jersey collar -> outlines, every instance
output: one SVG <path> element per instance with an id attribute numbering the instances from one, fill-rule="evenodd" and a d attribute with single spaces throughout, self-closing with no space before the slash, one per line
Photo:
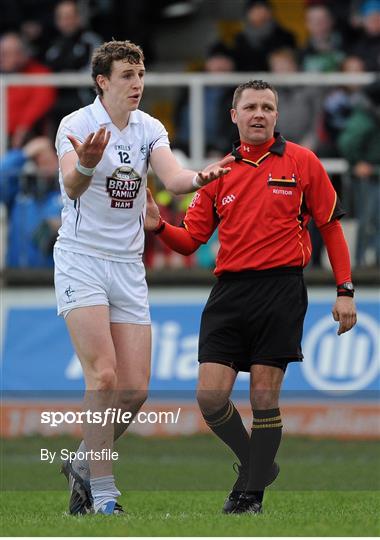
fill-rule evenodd
<path id="1" fill-rule="evenodd" d="M 104 107 L 98 95 L 91 106 L 92 112 L 96 120 L 100 125 L 107 124 L 112 124 L 112 121 L 108 113 Z M 135 124 L 139 123 L 138 115 L 138 111 L 131 111 L 128 124 Z"/>
<path id="2" fill-rule="evenodd" d="M 275 131 L 274 134 L 275 139 L 273 143 L 269 148 L 267 153 L 266 153 L 254 163 L 257 167 L 267 156 L 268 158 L 269 153 L 275 154 L 281 156 L 283 155 L 285 151 L 286 141 L 280 133 Z M 245 161 L 245 157 L 244 159 L 240 152 L 241 143 L 239 139 L 233 143 L 233 148 L 231 154 L 235 157 L 236 161 Z"/>

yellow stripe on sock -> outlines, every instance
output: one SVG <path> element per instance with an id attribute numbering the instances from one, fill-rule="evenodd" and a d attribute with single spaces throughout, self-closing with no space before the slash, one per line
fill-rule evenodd
<path id="1" fill-rule="evenodd" d="M 233 402 L 229 401 L 229 407 L 227 411 L 222 417 L 218 419 L 213 421 L 209 421 L 205 420 L 207 425 L 210 427 L 217 427 L 228 421 L 231 417 L 233 413 L 234 408 L 232 403 Z"/>
<path id="2" fill-rule="evenodd" d="M 256 429 L 273 428 L 283 428 L 282 423 L 270 423 L 266 424 L 260 424 L 256 425 L 254 424 L 252 425 L 252 429 Z"/>
<path id="3" fill-rule="evenodd" d="M 256 422 L 261 422 L 263 423 L 271 421 L 276 421 L 281 420 L 281 415 L 278 415 L 280 416 L 265 418 L 255 418 L 254 416 L 253 421 Z"/>

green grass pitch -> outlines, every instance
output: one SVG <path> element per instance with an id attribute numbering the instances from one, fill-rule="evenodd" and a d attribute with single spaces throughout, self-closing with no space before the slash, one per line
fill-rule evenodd
<path id="1" fill-rule="evenodd" d="M 59 451 L 63 448 L 75 449 L 78 442 L 67 437 L 48 438 L 34 437 L 1 441 L 1 527 L 3 536 L 378 536 L 380 532 L 379 504 L 380 470 L 378 442 L 320 440 L 301 438 L 285 437 L 278 456 L 281 472 L 277 482 L 266 492 L 263 515 L 226 516 L 221 514 L 221 505 L 235 478 L 232 468 L 233 456 L 215 437 L 205 435 L 165 439 L 149 439 L 126 435 L 116 446 L 120 457 L 115 466 L 117 485 L 122 492 L 120 500 L 127 513 L 122 516 L 96 516 L 74 517 L 66 514 L 68 494 L 64 477 L 58 474 L 60 463 L 59 458 L 51 465 L 40 460 L 40 448 Z"/>

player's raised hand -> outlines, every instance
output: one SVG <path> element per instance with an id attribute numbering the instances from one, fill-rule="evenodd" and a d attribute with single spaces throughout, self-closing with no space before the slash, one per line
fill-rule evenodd
<path id="1" fill-rule="evenodd" d="M 355 325 L 357 320 L 356 309 L 355 304 L 353 298 L 345 296 L 338 296 L 332 311 L 333 317 L 335 321 L 339 321 L 339 326 L 337 334 L 340 335 L 348 331 Z"/>
<path id="2" fill-rule="evenodd" d="M 74 148 L 74 149 L 78 156 L 80 164 L 84 167 L 93 168 L 98 164 L 109 141 L 111 136 L 111 132 L 107 131 L 105 127 L 101 127 L 96 133 L 90 133 L 82 144 L 73 135 L 67 135 L 67 136 Z"/>
<path id="3" fill-rule="evenodd" d="M 147 198 L 146 209 L 146 214 L 145 218 L 144 225 L 145 230 L 151 231 L 157 229 L 160 222 L 160 214 L 159 209 L 155 201 L 149 188 L 147 188 L 146 191 Z"/>
<path id="4" fill-rule="evenodd" d="M 209 165 L 204 169 L 198 173 L 197 178 L 197 183 L 199 186 L 203 186 L 218 178 L 219 178 L 228 173 L 232 168 L 227 166 L 236 159 L 230 155 L 217 162 L 213 163 Z"/>

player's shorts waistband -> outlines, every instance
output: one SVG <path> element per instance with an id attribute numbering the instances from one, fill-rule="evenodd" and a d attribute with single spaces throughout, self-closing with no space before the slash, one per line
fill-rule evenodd
<path id="1" fill-rule="evenodd" d="M 218 275 L 218 280 L 231 280 L 252 279 L 266 277 L 270 277 L 276 275 L 303 275 L 303 267 L 297 266 L 291 267 L 277 267 L 268 269 L 260 270 L 253 270 L 251 269 L 238 272 L 223 272 L 219 277 Z"/>

